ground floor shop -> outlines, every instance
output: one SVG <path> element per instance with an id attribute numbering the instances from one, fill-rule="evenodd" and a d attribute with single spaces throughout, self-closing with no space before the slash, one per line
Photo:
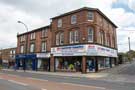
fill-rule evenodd
<path id="1" fill-rule="evenodd" d="M 12 69 L 13 68 L 15 64 L 15 60 L 2 60 L 1 63 L 2 67 L 5 68 Z"/>
<path id="2" fill-rule="evenodd" d="M 105 47 L 98 45 L 91 44 L 88 44 L 84 45 L 77 45 L 57 47 L 52 48 L 51 51 L 51 56 L 50 61 L 51 69 L 49 70 L 54 71 L 61 71 L 76 72 L 80 72 L 84 73 L 91 72 L 96 72 L 100 70 L 107 69 L 105 68 L 110 68 L 116 65 L 117 59 L 117 50 Z"/>
<path id="3" fill-rule="evenodd" d="M 47 53 L 39 53 L 37 54 L 24 54 L 26 55 L 22 54 L 16 55 L 16 62 L 15 67 L 16 69 L 27 70 L 42 71 L 50 71 L 50 60 L 48 55 L 51 55 Z"/>
<path id="4" fill-rule="evenodd" d="M 108 57 L 92 56 L 67 56 L 63 57 L 54 57 L 54 63 L 51 64 L 54 65 L 54 71 L 69 72 L 81 72 L 86 73 L 91 72 L 95 72 L 109 68 L 111 68 L 115 66 L 116 65 L 116 61 L 117 59 L 112 57 Z"/>

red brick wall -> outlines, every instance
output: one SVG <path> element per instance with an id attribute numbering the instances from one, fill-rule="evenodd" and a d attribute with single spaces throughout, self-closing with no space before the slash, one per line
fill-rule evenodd
<path id="1" fill-rule="evenodd" d="M 98 35 L 101 30 L 104 31 L 104 32 L 106 36 L 109 32 L 111 40 L 109 41 L 111 41 L 111 45 L 107 47 L 117 48 L 117 46 L 113 44 L 116 44 L 116 28 L 106 19 L 101 15 L 98 12 L 94 11 L 93 10 L 94 14 L 94 21 L 92 22 L 87 20 L 87 15 L 88 11 L 86 10 L 82 10 L 84 11 L 81 11 L 77 13 L 75 13 L 71 15 L 67 15 L 62 17 L 56 18 L 55 17 L 52 21 L 52 46 L 56 46 L 55 41 L 56 36 L 57 32 L 64 32 L 64 45 L 68 45 L 69 43 L 69 31 L 73 30 L 78 29 L 80 33 L 79 43 L 88 43 L 87 40 L 87 31 L 88 27 L 93 27 L 94 29 L 94 42 L 92 43 L 96 43 L 100 44 L 99 41 L 100 37 Z M 71 24 L 71 16 L 73 15 L 77 15 L 77 23 L 74 25 Z M 58 19 L 62 19 L 62 27 L 60 28 L 57 27 L 57 23 Z M 104 42 L 107 42 L 105 41 L 109 38 L 105 38 L 105 35 L 104 38 Z M 107 46 L 106 43 L 102 44 L 105 46 Z M 115 38 L 113 41 L 112 37 L 114 37 Z M 85 38 L 85 40 L 82 40 L 82 38 Z M 100 19 L 102 20 L 100 23 Z"/>
<path id="2" fill-rule="evenodd" d="M 30 50 L 30 44 L 33 43 L 35 44 L 35 52 L 33 53 L 40 53 L 41 51 L 41 45 L 42 41 L 46 41 L 47 43 L 47 51 L 50 52 L 51 48 L 51 32 L 50 28 L 48 28 L 47 37 L 43 37 L 45 38 L 41 37 L 41 35 L 42 29 L 38 30 L 35 31 L 35 36 L 36 34 L 35 38 L 36 37 L 34 40 L 30 40 L 30 37 L 31 33 L 33 33 L 33 32 L 27 33 L 24 35 L 28 35 L 28 44 L 27 43 L 28 47 L 27 45 L 27 51 L 29 54 Z M 23 45 L 25 46 L 26 45 L 26 41 L 22 42 L 20 42 L 20 37 L 22 36 L 18 36 L 17 41 L 17 52 L 19 55 L 20 51 L 20 46 Z M 24 48 L 24 50 L 25 50 L 25 49 Z"/>

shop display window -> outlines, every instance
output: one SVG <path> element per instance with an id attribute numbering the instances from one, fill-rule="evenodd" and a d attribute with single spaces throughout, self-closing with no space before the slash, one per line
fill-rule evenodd
<path id="1" fill-rule="evenodd" d="M 81 60 L 80 60 L 76 58 L 75 59 L 73 58 L 56 58 L 55 61 L 55 67 L 57 71 L 70 71 L 77 72 L 81 72 Z"/>

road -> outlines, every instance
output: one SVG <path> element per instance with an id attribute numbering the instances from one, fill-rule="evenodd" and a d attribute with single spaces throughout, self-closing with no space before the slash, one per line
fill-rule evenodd
<path id="1" fill-rule="evenodd" d="M 8 83 L 14 83 L 10 80 L 12 80 L 16 82 L 27 84 L 26 89 L 22 89 L 21 89 L 18 87 L 16 87 L 20 89 L 19 90 L 28 90 L 27 89 L 28 88 L 34 88 L 32 89 L 28 89 L 29 90 L 35 90 L 35 89 L 40 90 L 44 89 L 45 90 L 135 90 L 135 83 L 123 82 L 103 81 L 105 80 L 96 80 L 87 78 L 69 77 L 61 76 L 42 74 L 34 74 L 26 72 L 7 71 L 1 71 L 0 78 L 4 78 L 1 80 L 5 79 L 7 83 L 8 80 Z M 1 89 L 4 90 L 12 90 L 12 89 Z M 6 83 L 5 86 L 7 85 Z M 14 88 L 15 86 L 16 86 L 15 84 Z M 14 90 L 16 89 L 13 89 Z"/>
<path id="2" fill-rule="evenodd" d="M 25 77 L 25 78 L 21 76 L 5 74 L 0 74 L 0 90 L 108 90 L 102 87 L 92 86 L 77 84 L 70 83 L 58 82 L 51 81 L 39 79 L 34 78 L 30 77 Z"/>
<path id="3" fill-rule="evenodd" d="M 10 80 L 8 80 L 0 79 L 0 90 L 38 90 L 38 88 L 34 87 L 34 88 L 30 86 L 27 86 L 27 84 L 18 83 L 14 81 Z"/>

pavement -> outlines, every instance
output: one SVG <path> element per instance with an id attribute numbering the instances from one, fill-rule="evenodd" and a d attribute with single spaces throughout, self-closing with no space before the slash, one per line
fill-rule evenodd
<path id="1" fill-rule="evenodd" d="M 61 76 L 74 77 L 81 77 L 94 78 L 92 79 L 96 78 L 94 79 L 104 77 L 108 75 L 108 73 L 91 73 L 83 74 L 79 72 L 46 72 L 36 71 L 32 71 L 26 70 L 24 71 L 28 73 L 38 74 L 51 75 Z M 15 71 L 12 69 L 1 69 L 4 71 Z M 16 72 L 24 72 L 23 70 L 16 70 Z"/>
<path id="2" fill-rule="evenodd" d="M 135 62 L 134 62 L 131 64 L 129 63 L 117 66 L 113 68 L 109 69 L 96 73 L 80 74 L 82 73 L 74 73 L 56 72 L 43 72 L 27 71 L 25 72 L 21 70 L 13 71 L 15 70 L 4 69 L 1 71 L 0 72 L 0 78 L 4 78 L 0 80 L 1 83 L 1 80 L 6 80 L 12 82 L 16 82 L 24 83 L 28 85 L 26 89 L 23 90 L 27 90 L 27 88 L 30 88 L 29 90 L 35 90 L 35 89 L 36 88 L 40 88 L 36 90 L 41 90 L 43 89 L 41 88 L 46 88 L 43 90 L 104 90 L 135 90 L 135 71 L 134 66 L 135 68 Z M 7 89 L 0 89 L 1 90 L 9 90 Z M 30 89 L 34 87 L 36 87 L 33 89 Z M 7 76 L 8 77 L 3 77 L 3 76 Z M 24 89 L 20 89 L 18 90 L 22 90 Z M 42 83 L 40 84 L 40 81 Z M 15 79 L 18 78 L 17 80 Z M 15 90 L 17 89 L 12 89 Z M 41 87 L 38 87 L 39 86 Z M 55 88 L 56 87 L 58 88 Z"/>

